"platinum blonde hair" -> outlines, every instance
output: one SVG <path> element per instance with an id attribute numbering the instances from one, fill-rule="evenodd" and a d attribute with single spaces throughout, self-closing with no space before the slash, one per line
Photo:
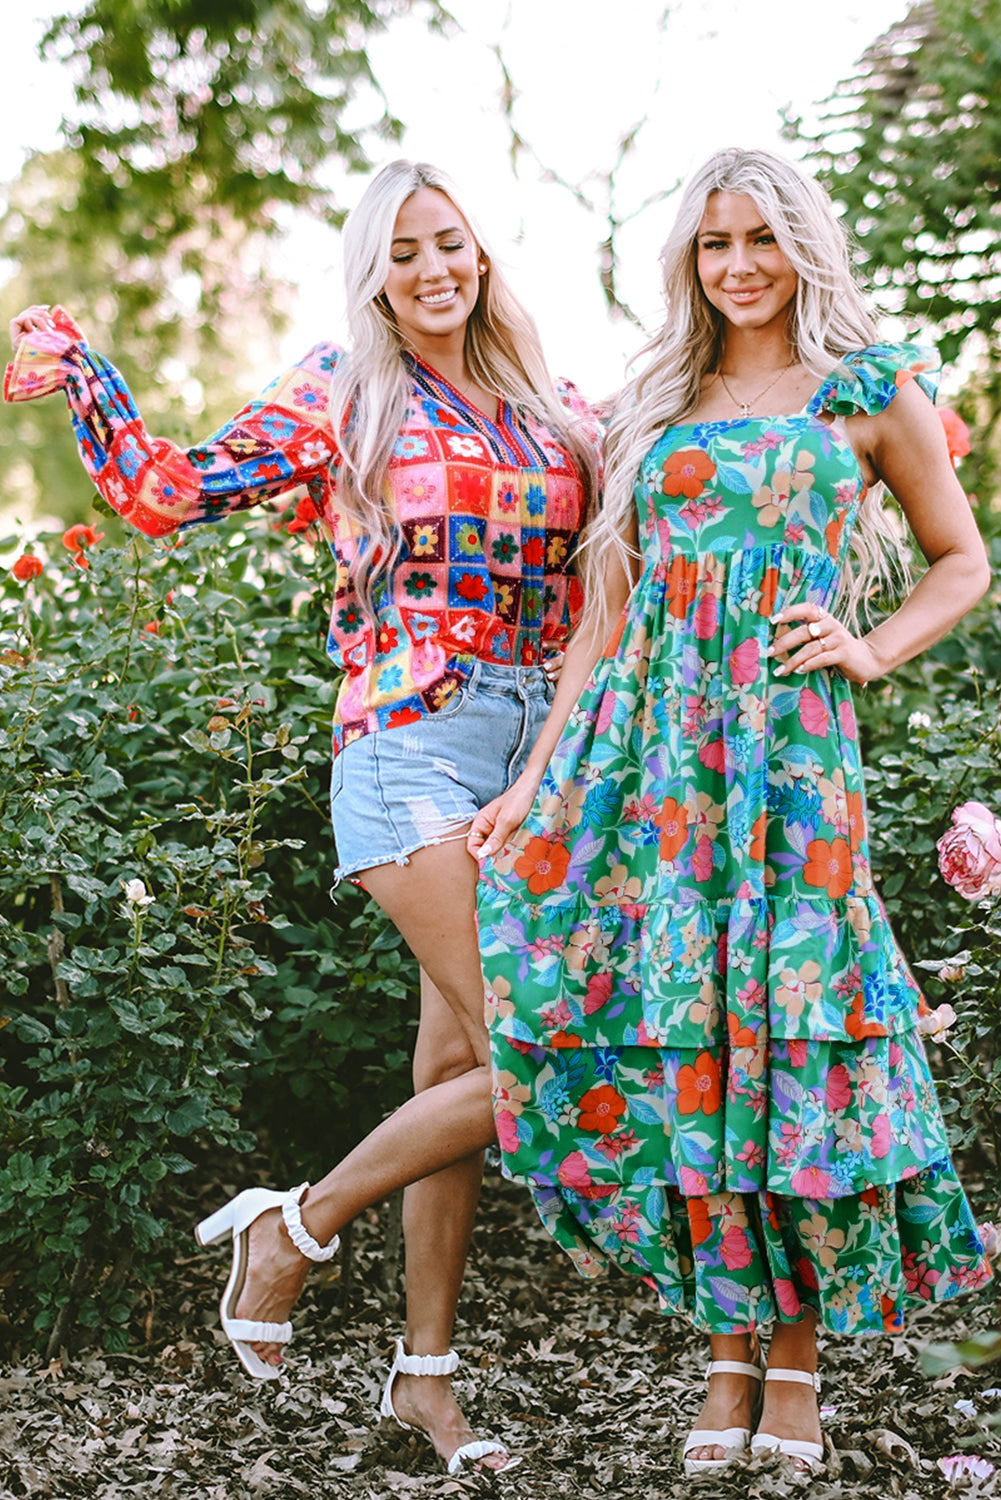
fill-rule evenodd
<path id="1" fill-rule="evenodd" d="M 730 148 L 715 152 L 688 182 L 661 257 L 666 321 L 639 355 L 646 363 L 616 399 L 606 439 L 606 479 L 604 507 L 588 530 L 583 549 L 582 572 L 589 608 L 602 612 L 603 580 L 611 553 L 628 569 L 633 553 L 626 539 L 632 517 L 634 489 L 644 456 L 668 426 L 682 421 L 697 405 L 704 377 L 719 368 L 726 340 L 726 320 L 704 297 L 697 271 L 697 233 L 711 195 L 720 192 L 750 195 L 798 278 L 787 335 L 797 359 L 821 381 L 847 353 L 878 341 L 876 318 L 851 273 L 848 239 L 823 188 L 786 159 L 767 151 Z M 850 570 L 838 601 L 854 620 L 861 601 L 907 575 L 900 535 L 880 503 L 881 486 L 872 488 L 861 508 L 853 539 L 856 566 Z"/>
<path id="2" fill-rule="evenodd" d="M 402 546 L 391 491 L 387 483 L 389 463 L 411 399 L 412 380 L 401 356 L 407 345 L 383 290 L 391 266 L 391 244 L 397 216 L 404 203 L 421 188 L 435 189 L 450 200 L 473 236 L 486 269 L 480 278 L 479 296 L 466 326 L 465 357 L 471 376 L 488 390 L 499 390 L 521 415 L 532 415 L 568 447 L 581 476 L 585 497 L 585 514 L 589 516 L 595 497 L 594 459 L 575 419 L 554 391 L 534 322 L 510 288 L 457 187 L 446 173 L 427 163 L 399 159 L 378 172 L 346 222 L 343 241 L 349 346 L 332 375 L 329 410 L 333 431 L 338 434 L 343 461 L 338 478 L 340 507 L 364 539 L 355 567 L 355 582 L 364 606 L 373 615 L 373 588 L 393 566 Z"/>

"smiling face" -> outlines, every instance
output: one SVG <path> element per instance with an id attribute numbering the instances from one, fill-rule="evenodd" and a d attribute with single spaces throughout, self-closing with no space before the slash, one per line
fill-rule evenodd
<path id="1" fill-rule="evenodd" d="M 788 317 L 799 280 L 751 196 L 720 191 L 710 194 L 697 234 L 697 273 L 706 298 L 735 328 L 764 329 Z"/>
<path id="2" fill-rule="evenodd" d="M 467 322 L 480 294 L 480 253 L 474 237 L 453 202 L 439 189 L 422 187 L 406 200 L 398 213 L 393 232 L 390 269 L 383 290 L 402 334 L 417 353 L 430 360 L 452 346 L 462 347 Z"/>

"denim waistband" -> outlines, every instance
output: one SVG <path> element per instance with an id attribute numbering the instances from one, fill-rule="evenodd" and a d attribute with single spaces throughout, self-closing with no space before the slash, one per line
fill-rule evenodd
<path id="1" fill-rule="evenodd" d="M 474 692 L 479 688 L 514 693 L 521 697 L 545 696 L 549 688 L 549 678 L 540 666 L 517 666 L 488 662 L 477 659 L 467 679 L 469 688 Z"/>

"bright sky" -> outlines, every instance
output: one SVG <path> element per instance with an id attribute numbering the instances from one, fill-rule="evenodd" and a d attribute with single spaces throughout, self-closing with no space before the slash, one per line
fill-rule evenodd
<path id="1" fill-rule="evenodd" d="M 788 151 L 779 134 L 783 106 L 810 117 L 813 105 L 847 75 L 866 46 L 907 11 L 907 0 L 848 0 L 825 19 L 820 7 L 795 0 L 617 0 L 449 0 L 463 31 L 446 39 L 434 36 L 414 17 L 397 20 L 370 48 L 372 63 L 395 113 L 408 124 L 403 146 L 385 153 L 431 159 L 467 186 L 475 208 L 518 291 L 540 325 L 550 365 L 595 397 L 621 383 L 625 361 L 642 342 L 635 328 L 608 320 L 599 286 L 597 246 L 607 231 L 600 211 L 607 207 L 599 177 L 615 163 L 620 138 L 645 120 L 618 186 L 615 211 L 623 219 L 688 173 L 719 145 L 757 145 Z M 5 80 L 0 96 L 0 181 L 17 174 L 27 149 L 55 146 L 59 119 L 72 105 L 69 82 L 57 64 L 38 62 L 35 49 L 52 1 L 22 0 L 4 20 Z M 337 237 L 312 225 L 296 225 L 279 251 L 279 271 L 301 287 L 298 310 L 283 351 L 291 358 L 320 338 L 343 336 Z M 661 202 L 639 213 L 621 233 L 622 294 L 652 329 L 659 319 L 658 252 L 671 217 L 671 204 Z M 502 76 L 494 48 L 499 47 L 515 87 L 514 123 L 539 160 L 525 152 L 512 172 L 509 128 L 500 108 Z M 596 198 L 598 215 L 578 208 L 567 189 L 543 180 L 545 168 Z M 361 195 L 365 179 L 336 177 L 339 196 L 348 207 Z"/>

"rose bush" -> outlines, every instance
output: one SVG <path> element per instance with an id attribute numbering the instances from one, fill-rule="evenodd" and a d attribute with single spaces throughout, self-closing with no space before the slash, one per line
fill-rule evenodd
<path id="1" fill-rule="evenodd" d="M 192 1195 L 207 1156 L 267 1148 L 279 1183 L 323 1170 L 406 1095 L 415 974 L 398 938 L 353 886 L 330 898 L 333 855 L 326 808 L 330 712 L 337 679 L 325 655 L 327 563 L 257 513 L 239 528 L 198 528 L 179 545 L 131 540 L 120 546 L 91 526 L 38 542 L 47 565 L 0 574 L 4 608 L 0 650 L 0 1161 L 0 1337 L 34 1338 L 52 1352 L 90 1332 L 115 1349 L 154 1315 L 145 1287 L 172 1249 L 164 1210 L 173 1202 L 187 1223 L 201 1212 Z"/>

